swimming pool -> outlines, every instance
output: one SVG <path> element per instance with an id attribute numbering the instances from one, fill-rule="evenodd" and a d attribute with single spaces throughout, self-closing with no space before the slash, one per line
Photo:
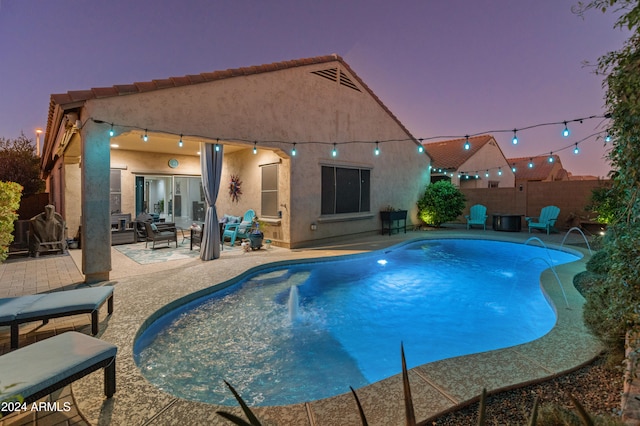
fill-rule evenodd
<path id="1" fill-rule="evenodd" d="M 403 341 L 409 367 L 445 358 L 507 347 L 537 339 L 548 332 L 555 323 L 555 313 L 540 290 L 539 274 L 550 265 L 566 263 L 579 259 L 575 254 L 519 244 L 480 240 L 422 240 L 367 254 L 276 267 L 261 271 L 237 284 L 187 304 L 161 317 L 142 332 L 134 344 L 134 357 L 144 376 L 165 391 L 183 398 L 211 403 L 236 405 L 222 380 L 229 380 L 251 405 L 282 405 L 318 399 L 346 392 L 349 386 L 357 388 L 400 372 L 399 345 Z M 298 292 L 297 314 L 292 320 L 289 304 L 291 290 L 294 285 Z"/>

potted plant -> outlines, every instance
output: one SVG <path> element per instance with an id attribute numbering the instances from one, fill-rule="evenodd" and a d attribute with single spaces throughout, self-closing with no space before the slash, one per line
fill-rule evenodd
<path id="1" fill-rule="evenodd" d="M 255 215 L 252 221 L 251 230 L 248 236 L 251 243 L 251 247 L 253 250 L 257 250 L 261 248 L 263 244 L 264 235 L 263 231 L 265 224 L 261 221 Z"/>

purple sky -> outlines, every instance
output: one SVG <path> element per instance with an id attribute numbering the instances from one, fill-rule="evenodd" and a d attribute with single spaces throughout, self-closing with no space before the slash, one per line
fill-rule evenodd
<path id="1" fill-rule="evenodd" d="M 613 29 L 614 17 L 593 11 L 583 20 L 570 12 L 577 0 L 227 0 L 111 0 L 107 1 L 55 0 L 0 0 L 0 137 L 15 138 L 22 132 L 35 139 L 35 128 L 45 128 L 50 94 L 113 85 L 338 53 L 417 138 L 473 134 L 492 130 L 520 128 L 543 123 L 566 121 L 605 113 L 602 79 L 582 62 L 595 63 L 602 54 L 619 49 L 629 34 Z M 558 152 L 565 168 L 574 174 L 606 175 L 610 169 L 604 160 L 604 141 L 591 138 L 579 143 L 580 155 L 574 155 L 572 148 L 557 152 L 606 127 L 606 121 L 598 119 L 570 124 L 571 136 L 561 137 L 562 125 L 519 132 L 520 144 L 511 146 L 512 133 L 494 133 L 506 156 L 519 158 Z"/>

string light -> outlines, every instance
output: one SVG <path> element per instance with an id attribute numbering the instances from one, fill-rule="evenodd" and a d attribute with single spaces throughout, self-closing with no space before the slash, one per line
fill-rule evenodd
<path id="1" fill-rule="evenodd" d="M 489 170 L 486 170 L 485 174 L 485 178 L 486 176 L 488 179 L 489 175 Z"/>
<path id="2" fill-rule="evenodd" d="M 553 152 L 550 152 L 548 159 L 549 164 L 550 163 L 553 163 L 554 161 Z"/>
<path id="3" fill-rule="evenodd" d="M 181 147 L 183 147 L 183 139 L 182 141 L 183 136 L 184 135 L 180 134 L 180 138 L 178 142 L 178 146 Z"/>
<path id="4" fill-rule="evenodd" d="M 517 169 L 516 168 L 515 163 L 513 163 L 512 168 L 511 168 L 513 173 L 515 173 Z"/>
<path id="5" fill-rule="evenodd" d="M 292 146 L 291 154 L 292 156 L 296 156 L 296 143 L 293 143 L 293 148 Z"/>
<path id="6" fill-rule="evenodd" d="M 144 142 L 148 142 L 148 138 L 147 129 L 145 129 L 145 132 L 143 136 L 143 140 Z"/>
<path id="7" fill-rule="evenodd" d="M 109 136 L 112 137 L 114 136 L 114 130 L 113 125 L 114 127 L 113 123 L 111 123 L 111 127 L 109 132 Z"/>
<path id="8" fill-rule="evenodd" d="M 562 133 L 562 134 L 564 137 L 568 137 L 570 134 L 566 120 L 564 123 L 565 127 Z"/>
<path id="9" fill-rule="evenodd" d="M 517 145 L 518 144 L 517 129 L 514 129 L 513 132 L 514 134 L 512 139 L 512 143 L 513 145 Z"/>
<path id="10" fill-rule="evenodd" d="M 256 155 L 257 153 L 257 141 L 254 141 L 253 154 Z"/>
<path id="11" fill-rule="evenodd" d="M 606 131 L 605 139 L 605 143 L 609 143 L 611 140 L 611 136 L 609 130 Z"/>
<path id="12" fill-rule="evenodd" d="M 216 141 L 215 147 L 215 151 L 218 152 L 220 151 L 219 138 L 217 138 Z"/>
<path id="13" fill-rule="evenodd" d="M 530 158 L 528 165 L 529 168 L 533 168 L 534 167 L 533 160 L 534 159 Z"/>
<path id="14" fill-rule="evenodd" d="M 469 136 L 467 135 L 465 136 L 466 140 L 464 144 L 464 148 L 465 150 L 469 150 L 471 145 L 470 144 L 469 140 Z"/>
<path id="15" fill-rule="evenodd" d="M 375 155 L 378 156 L 380 154 L 379 145 L 378 141 L 376 141 L 376 146 L 374 152 Z"/>
<path id="16" fill-rule="evenodd" d="M 498 170 L 498 176 L 502 176 L 502 171 L 500 167 Z"/>
<path id="17" fill-rule="evenodd" d="M 419 139 L 419 143 L 420 143 L 417 149 L 418 149 L 418 153 L 423 153 L 424 151 L 423 143 L 423 139 L 421 139 L 423 138 Z"/>
<path id="18" fill-rule="evenodd" d="M 331 155 L 334 157 L 338 156 L 337 155 L 336 143 L 333 143 L 333 149 Z"/>
<path id="19" fill-rule="evenodd" d="M 573 151 L 574 154 L 576 155 L 580 154 L 579 153 L 578 143 L 575 143 L 575 147 Z"/>

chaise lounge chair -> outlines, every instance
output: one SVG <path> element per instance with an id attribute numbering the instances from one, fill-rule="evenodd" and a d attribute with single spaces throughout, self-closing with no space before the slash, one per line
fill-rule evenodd
<path id="1" fill-rule="evenodd" d="M 467 220 L 467 230 L 473 225 L 482 225 L 484 230 L 486 230 L 486 221 L 487 217 L 486 212 L 487 208 L 485 206 L 480 204 L 476 204 L 470 208 L 470 215 L 464 215 Z"/>
<path id="2" fill-rule="evenodd" d="M 75 331 L 69 331 L 29 345 L 25 347 L 0 356 L 0 375 L 2 379 L 3 397 L 5 401 L 13 396 L 21 396 L 26 404 L 30 404 L 51 393 L 100 368 L 104 368 L 104 393 L 107 398 L 113 397 L 116 389 L 115 364 L 117 346 Z"/>
<path id="3" fill-rule="evenodd" d="M 99 308 L 108 301 L 108 313 L 113 314 L 113 287 L 109 286 L 73 290 L 0 299 L 0 326 L 11 326 L 11 349 L 19 348 L 19 324 L 42 320 L 45 325 L 49 319 L 85 313 L 90 313 L 92 321 L 92 334 L 96 335 L 99 329 L 98 318 Z"/>
<path id="4" fill-rule="evenodd" d="M 539 218 L 533 217 L 525 217 L 526 222 L 527 221 L 529 229 L 530 234 L 532 229 L 546 230 L 547 235 L 549 234 L 551 229 L 555 229 L 554 226 L 558 218 L 560 210 L 557 206 L 547 206 L 542 209 Z"/>

